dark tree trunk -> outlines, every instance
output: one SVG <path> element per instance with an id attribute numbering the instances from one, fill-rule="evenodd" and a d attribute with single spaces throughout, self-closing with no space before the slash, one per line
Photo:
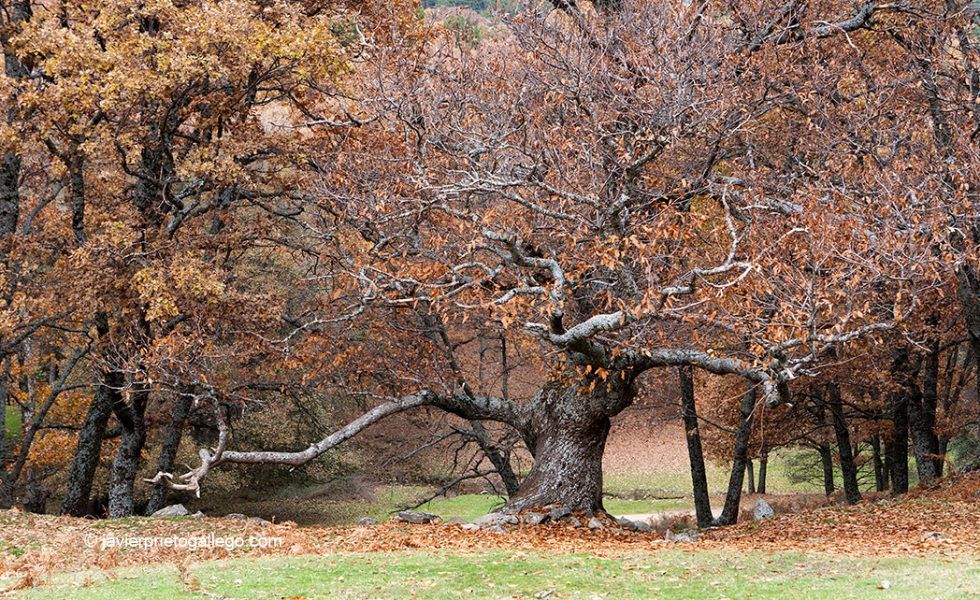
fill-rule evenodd
<path id="1" fill-rule="evenodd" d="M 126 417 L 117 414 L 124 423 L 122 438 L 112 466 L 109 487 L 109 518 L 117 518 L 132 516 L 135 512 L 134 486 L 140 463 L 140 457 L 145 441 L 146 435 L 144 418 L 149 392 L 146 388 L 132 392 L 132 402 L 127 406 Z"/>
<path id="2" fill-rule="evenodd" d="M 767 451 L 764 450 L 760 458 L 757 492 L 761 494 L 766 494 L 767 482 L 766 484 L 767 476 L 767 471 L 768 455 Z"/>
<path id="3" fill-rule="evenodd" d="M 957 272 L 958 291 L 963 317 L 969 337 L 974 359 L 976 363 L 975 380 L 977 398 L 980 398 L 980 274 L 975 265 L 966 262 Z M 980 217 L 975 216 L 975 212 L 970 224 L 970 233 L 975 244 L 980 244 Z"/>
<path id="4" fill-rule="evenodd" d="M 107 371 L 102 374 L 102 380 L 97 388 L 87 412 L 85 420 L 79 433 L 77 446 L 68 476 L 65 494 L 60 513 L 73 516 L 87 516 L 89 509 L 89 498 L 100 457 L 105 428 L 112 411 L 112 407 L 121 393 L 121 389 L 124 383 L 122 373 L 115 371 Z"/>
<path id="5" fill-rule="evenodd" d="M 84 177 L 85 161 L 81 151 L 76 147 L 68 162 L 70 195 L 71 201 L 71 226 L 75 240 L 80 245 L 84 243 L 86 238 L 84 220 L 86 199 L 85 198 L 85 181 Z"/>
<path id="6" fill-rule="evenodd" d="M 830 384 L 827 391 L 839 453 L 842 474 L 843 486 L 847 502 L 851 504 L 857 503 L 861 498 L 857 477 L 857 469 L 851 444 L 849 430 L 844 413 L 839 387 L 837 384 Z"/>
<path id="7" fill-rule="evenodd" d="M 12 150 L 3 153 L 0 163 L 0 239 L 8 238 L 15 233 L 20 211 L 20 201 L 19 188 L 21 172 L 21 157 Z M 32 19 L 32 6 L 30 0 L 15 0 L 9 3 L 4 3 L 3 13 L 0 17 L 0 43 L 3 47 L 5 75 L 10 79 L 25 79 L 29 74 L 28 70 L 11 47 L 10 38 L 17 33 L 17 26 Z M 16 101 L 6 115 L 8 124 L 16 119 Z"/>
<path id="8" fill-rule="evenodd" d="M 183 433 L 184 424 L 190 410 L 192 399 L 189 394 L 178 394 L 174 401 L 170 419 L 161 441 L 161 446 L 157 464 L 157 472 L 172 472 L 176 456 Z M 149 515 L 163 508 L 167 502 L 168 487 L 162 482 L 155 485 L 151 492 L 145 512 Z"/>
<path id="9" fill-rule="evenodd" d="M 822 468 L 825 494 L 830 497 L 835 491 L 833 456 L 830 444 L 823 443 L 818 446 L 818 451 L 820 455 Z"/>
<path id="10" fill-rule="evenodd" d="M 891 470 L 890 476 L 892 483 L 892 494 L 902 494 L 907 492 L 909 483 L 908 460 L 908 395 L 904 392 L 899 392 L 893 395 L 891 412 L 893 421 L 892 441 L 889 445 L 889 459 Z"/>
<path id="11" fill-rule="evenodd" d="M 506 504 L 504 511 L 514 513 L 529 509 L 551 506 L 563 507 L 575 512 L 595 513 L 604 511 L 602 499 L 602 459 L 606 441 L 610 428 L 610 417 L 616 415 L 632 402 L 635 394 L 632 376 L 612 372 L 606 380 L 588 380 L 579 385 L 567 387 L 554 383 L 547 384 L 532 404 L 529 430 L 522 433 L 533 449 L 533 465 L 517 492 Z"/>
<path id="12" fill-rule="evenodd" d="M 872 449 L 872 454 L 876 491 L 881 492 L 887 488 L 887 475 L 882 461 L 880 437 L 877 435 L 873 435 L 870 441 Z"/>
<path id="13" fill-rule="evenodd" d="M 936 464 L 939 453 L 939 444 L 935 429 L 938 387 L 939 354 L 938 343 L 934 343 L 925 363 L 921 394 L 916 387 L 909 399 L 909 421 L 917 472 L 921 484 L 929 484 L 936 480 L 941 472 L 941 464 Z"/>
<path id="14" fill-rule="evenodd" d="M 678 370 L 683 419 L 690 464 L 696 517 L 698 527 L 703 528 L 709 527 L 713 520 L 702 445 L 699 430 L 699 424 L 697 414 L 693 372 L 692 367 L 680 367 Z"/>
<path id="15" fill-rule="evenodd" d="M 757 391 L 754 383 L 748 382 L 746 391 L 742 396 L 740 407 L 740 414 L 739 425 L 736 435 L 732 468 L 724 505 L 721 516 L 716 521 L 716 525 L 731 525 L 737 522 L 744 476 L 746 468 L 747 454 L 750 439 L 752 424 L 752 416 L 757 398 Z"/>
<path id="16" fill-rule="evenodd" d="M 748 494 L 755 494 L 756 492 L 754 469 L 753 461 L 750 459 L 746 461 L 746 468 L 747 490 Z"/>

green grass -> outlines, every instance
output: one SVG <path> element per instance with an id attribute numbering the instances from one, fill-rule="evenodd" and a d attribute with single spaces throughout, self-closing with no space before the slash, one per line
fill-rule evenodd
<path id="1" fill-rule="evenodd" d="M 124 569 L 106 573 L 93 571 L 57 577 L 46 586 L 17 593 L 19 598 L 46 598 L 109 599 L 120 598 L 171 599 L 209 597 L 238 598 L 487 598 L 536 597 L 589 598 L 747 598 L 754 597 L 799 599 L 892 598 L 964 598 L 980 589 L 980 563 L 975 558 L 946 561 L 935 559 L 865 559 L 834 557 L 810 557 L 793 553 L 766 554 L 707 551 L 695 552 L 666 551 L 629 554 L 609 559 L 580 554 L 566 555 L 498 551 L 461 555 L 407 552 L 264 559 L 240 559 L 191 565 L 189 570 L 198 585 L 183 583 L 176 567 L 169 565 Z"/>
<path id="2" fill-rule="evenodd" d="M 20 408 L 16 406 L 5 406 L 5 437 L 10 442 L 14 442 L 19 438 L 22 424 L 21 422 L 22 418 Z"/>
<path id="3" fill-rule="evenodd" d="M 471 521 L 479 517 L 502 507 L 505 501 L 503 496 L 477 494 L 466 494 L 442 499 L 438 499 L 421 506 L 418 510 L 440 515 L 444 520 L 456 517 Z M 681 508 L 690 505 L 686 501 L 670 500 L 627 500 L 615 498 L 609 498 L 604 501 L 605 510 L 614 515 L 650 513 L 676 508 Z"/>
<path id="4" fill-rule="evenodd" d="M 690 496 L 692 484 L 690 474 L 685 465 L 685 469 L 675 472 L 632 472 L 604 474 L 605 490 L 608 494 L 625 497 L 673 498 Z M 790 480 L 785 458 L 789 453 L 813 451 L 798 449 L 788 449 L 770 454 L 767 471 L 767 493 L 810 493 L 823 492 L 822 487 L 810 482 L 796 483 Z M 706 466 L 709 489 L 712 494 L 724 494 L 727 489 L 730 472 L 730 465 L 721 465 L 709 462 Z M 840 486 L 841 476 L 838 468 L 836 474 L 836 481 Z M 758 476 L 758 461 L 754 461 L 757 478 Z"/>

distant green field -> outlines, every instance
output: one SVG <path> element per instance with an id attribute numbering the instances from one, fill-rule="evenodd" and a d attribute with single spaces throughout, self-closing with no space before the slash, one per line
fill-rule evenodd
<path id="1" fill-rule="evenodd" d="M 869 559 L 806 556 L 794 553 L 657 551 L 602 558 L 581 554 L 551 554 L 497 551 L 461 554 L 406 552 L 217 561 L 190 565 L 183 578 L 174 564 L 56 576 L 43 587 L 19 592 L 13 597 L 39 599 L 106 599 L 129 598 L 177 600 L 187 598 L 434 598 L 660 598 L 683 599 L 719 598 L 828 599 L 872 598 L 877 599 L 966 598 L 980 589 L 980 560 L 943 561 L 933 558 Z"/>

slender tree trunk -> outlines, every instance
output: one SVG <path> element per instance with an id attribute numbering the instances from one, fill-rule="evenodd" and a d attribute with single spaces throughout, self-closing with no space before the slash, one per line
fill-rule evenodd
<path id="1" fill-rule="evenodd" d="M 746 461 L 746 473 L 748 492 L 751 495 L 756 493 L 755 477 L 754 472 L 754 468 L 753 461 L 750 459 Z"/>
<path id="2" fill-rule="evenodd" d="M 530 430 L 522 433 L 534 449 L 532 468 L 516 493 L 505 505 L 504 512 L 515 513 L 529 509 L 554 506 L 588 514 L 604 511 L 602 497 L 602 459 L 606 441 L 610 428 L 610 417 L 619 413 L 634 400 L 635 390 L 632 377 L 623 378 L 621 373 L 611 373 L 606 380 L 599 379 L 568 387 L 555 383 L 545 386 L 533 402 L 531 408 Z"/>
<path id="3" fill-rule="evenodd" d="M 65 495 L 62 502 L 61 513 L 73 516 L 84 516 L 88 513 L 89 501 L 95 474 L 98 466 L 105 428 L 113 407 L 124 383 L 122 372 L 108 371 L 102 374 L 102 380 L 97 388 L 89 407 L 79 435 L 74 457 L 69 471 Z"/>
<path id="4" fill-rule="evenodd" d="M 189 394 L 178 394 L 174 401 L 170 419 L 161 441 L 161 446 L 157 464 L 157 472 L 172 472 L 176 456 L 183 434 L 184 424 L 190 410 L 192 399 Z M 163 508 L 166 504 L 168 492 L 166 485 L 161 482 L 155 485 L 151 492 L 145 513 L 149 515 Z"/>
<path id="5" fill-rule="evenodd" d="M 767 474 L 768 452 L 764 449 L 760 459 L 757 492 L 761 494 L 766 494 L 767 482 Z"/>
<path id="6" fill-rule="evenodd" d="M 132 516 L 135 512 L 134 486 L 140 463 L 140 457 L 145 441 L 146 433 L 144 419 L 149 390 L 144 388 L 131 392 L 132 400 L 128 407 L 129 425 L 124 424 L 122 439 L 112 466 L 109 487 L 109 518 L 117 518 Z"/>
<path id="7" fill-rule="evenodd" d="M 716 525 L 731 525 L 737 522 L 744 476 L 746 468 L 747 454 L 750 439 L 752 423 L 752 416 L 757 398 L 757 390 L 753 383 L 747 382 L 747 390 L 743 393 L 740 408 L 740 416 L 739 425 L 736 435 L 733 461 L 729 483 L 724 505 L 721 516 L 716 521 Z"/>
<path id="8" fill-rule="evenodd" d="M 857 479 L 857 468 L 855 462 L 850 439 L 850 435 L 843 409 L 839 386 L 835 384 L 830 384 L 827 391 L 839 453 L 844 491 L 848 503 L 853 504 L 861 500 L 861 496 Z"/>
<path id="9" fill-rule="evenodd" d="M 682 414 L 689 457 L 696 517 L 698 527 L 703 528 L 709 527 L 713 520 L 702 445 L 699 431 L 694 384 L 693 369 L 687 366 L 678 368 L 679 383 L 682 406 Z"/>
<path id="10" fill-rule="evenodd" d="M 826 443 L 823 443 L 818 446 L 818 451 L 820 455 L 822 468 L 825 494 L 830 497 L 836 490 L 835 486 L 834 475 L 833 454 L 830 445 Z"/>
<path id="11" fill-rule="evenodd" d="M 887 480 L 884 466 L 882 461 L 880 437 L 877 434 L 871 437 L 871 442 L 876 491 L 881 492 L 887 488 Z"/>

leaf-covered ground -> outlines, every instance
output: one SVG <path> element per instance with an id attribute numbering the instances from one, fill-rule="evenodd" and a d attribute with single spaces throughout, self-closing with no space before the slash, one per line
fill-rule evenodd
<path id="1" fill-rule="evenodd" d="M 314 556 L 329 557 L 391 553 L 403 556 L 421 553 L 434 557 L 461 557 L 494 554 L 535 553 L 556 558 L 585 554 L 619 561 L 629 557 L 687 554 L 697 556 L 780 556 L 798 554 L 825 559 L 879 560 L 923 558 L 922 564 L 955 564 L 966 570 L 956 577 L 976 577 L 980 558 L 980 473 L 932 490 L 919 491 L 901 499 L 872 499 L 855 506 L 834 506 L 708 532 L 696 543 L 676 544 L 665 542 L 660 535 L 587 530 L 568 526 L 546 526 L 523 528 L 503 534 L 482 531 L 468 532 L 455 525 L 408 525 L 389 522 L 377 526 L 341 528 L 298 527 L 291 523 L 263 524 L 227 519 L 154 519 L 138 518 L 104 521 L 33 515 L 15 511 L 0 512 L 0 584 L 10 589 L 55 582 L 66 573 L 109 572 L 117 568 L 135 566 L 184 570 L 216 560 Z M 282 540 L 279 546 L 260 548 L 202 548 L 193 551 L 159 546 L 151 548 L 101 548 L 104 538 L 183 536 L 265 536 Z"/>

